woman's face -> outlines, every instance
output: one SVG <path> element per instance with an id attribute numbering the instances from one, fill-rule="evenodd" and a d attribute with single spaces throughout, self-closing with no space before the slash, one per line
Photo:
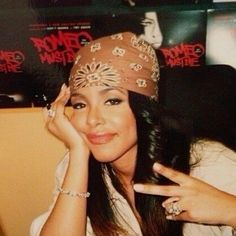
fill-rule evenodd
<path id="1" fill-rule="evenodd" d="M 136 121 L 133 113 L 129 105 L 128 94 L 127 90 L 120 88 L 97 86 L 81 88 L 78 93 L 71 95 L 71 102 L 74 109 L 71 119 L 73 125 L 83 138 L 96 159 L 101 162 L 113 162 L 121 158 L 130 157 L 130 155 L 136 156 L 137 137 L 136 128 Z"/>
<path id="2" fill-rule="evenodd" d="M 156 12 L 146 12 L 145 15 L 144 19 L 141 21 L 141 25 L 143 25 L 144 29 L 144 34 L 140 36 L 142 38 L 148 42 L 150 44 L 151 44 L 154 49 L 158 49 L 161 45 L 163 40 L 163 36 L 161 32 L 157 16 Z"/>

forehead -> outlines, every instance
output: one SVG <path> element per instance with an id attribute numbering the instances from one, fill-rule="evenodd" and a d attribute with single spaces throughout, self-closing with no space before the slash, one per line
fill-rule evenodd
<path id="1" fill-rule="evenodd" d="M 128 90 L 120 87 L 101 86 L 90 86 L 82 88 L 81 88 L 74 91 L 74 89 L 71 95 L 71 98 L 81 96 L 86 96 L 91 97 L 95 95 L 96 94 L 100 95 L 104 95 L 110 93 L 118 93 L 129 96 L 128 95 Z"/>

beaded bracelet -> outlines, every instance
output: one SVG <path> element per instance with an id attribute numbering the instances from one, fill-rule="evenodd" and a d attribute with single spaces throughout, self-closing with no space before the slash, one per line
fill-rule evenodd
<path id="1" fill-rule="evenodd" d="M 64 189 L 60 187 L 58 187 L 57 190 L 59 193 L 68 195 L 69 196 L 74 197 L 87 198 L 91 195 L 90 194 L 89 192 L 82 192 L 80 193 L 65 189 Z"/>

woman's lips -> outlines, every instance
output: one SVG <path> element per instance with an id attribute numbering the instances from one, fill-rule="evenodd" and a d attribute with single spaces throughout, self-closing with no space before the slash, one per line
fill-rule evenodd
<path id="1" fill-rule="evenodd" d="M 101 144 L 105 144 L 112 140 L 115 134 L 111 133 L 106 133 L 104 134 L 88 134 L 87 137 L 88 141 L 93 144 L 97 145 Z"/>

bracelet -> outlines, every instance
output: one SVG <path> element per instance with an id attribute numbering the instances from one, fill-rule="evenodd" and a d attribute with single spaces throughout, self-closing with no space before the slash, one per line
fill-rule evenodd
<path id="1" fill-rule="evenodd" d="M 83 198 L 87 198 L 91 195 L 90 194 L 89 192 L 82 192 L 80 193 L 65 189 L 64 189 L 60 187 L 58 187 L 57 190 L 59 193 L 69 195 L 67 196 L 76 197 Z"/>

